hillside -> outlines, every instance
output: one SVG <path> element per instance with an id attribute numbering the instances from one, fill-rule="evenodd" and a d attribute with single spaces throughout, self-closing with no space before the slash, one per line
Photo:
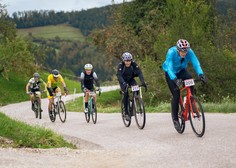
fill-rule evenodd
<path id="1" fill-rule="evenodd" d="M 18 29 L 17 34 L 24 37 L 29 35 L 34 37 L 37 38 L 52 39 L 56 37 L 59 37 L 60 39 L 76 41 L 84 42 L 85 40 L 85 38 L 81 32 L 80 29 L 76 28 L 73 27 L 67 24 L 61 24 L 59 25 L 54 25 L 37 27 L 29 28 Z"/>

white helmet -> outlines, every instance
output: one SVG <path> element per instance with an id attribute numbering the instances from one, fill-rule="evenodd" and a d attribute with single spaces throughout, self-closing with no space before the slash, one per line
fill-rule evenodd
<path id="1" fill-rule="evenodd" d="M 178 50 L 182 52 L 188 52 L 189 48 L 190 50 L 190 45 L 188 41 L 184 39 L 180 39 L 178 40 L 176 45 Z"/>
<path id="2" fill-rule="evenodd" d="M 123 61 L 127 61 L 128 60 L 129 61 L 133 59 L 131 54 L 128 52 L 126 52 L 122 54 L 122 59 Z"/>
<path id="3" fill-rule="evenodd" d="M 90 64 L 86 64 L 84 67 L 85 70 L 92 70 L 93 68 L 94 67 Z"/>

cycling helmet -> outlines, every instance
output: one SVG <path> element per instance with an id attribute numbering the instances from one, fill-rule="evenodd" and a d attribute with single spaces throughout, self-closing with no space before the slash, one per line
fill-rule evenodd
<path id="1" fill-rule="evenodd" d="M 132 60 L 132 55 L 128 52 L 126 52 L 122 54 L 122 59 L 123 61 Z"/>
<path id="2" fill-rule="evenodd" d="M 188 41 L 184 39 L 180 39 L 178 40 L 176 45 L 178 50 L 182 52 L 188 52 L 189 48 L 190 50 L 190 45 Z"/>
<path id="3" fill-rule="evenodd" d="M 39 73 L 35 72 L 33 75 L 34 78 L 39 78 L 40 77 Z"/>
<path id="4" fill-rule="evenodd" d="M 93 68 L 94 67 L 90 64 L 86 64 L 84 67 L 85 70 L 92 70 Z"/>
<path id="5" fill-rule="evenodd" d="M 52 73 L 55 78 L 57 78 L 59 75 L 59 71 L 55 69 L 51 71 L 53 72 Z"/>

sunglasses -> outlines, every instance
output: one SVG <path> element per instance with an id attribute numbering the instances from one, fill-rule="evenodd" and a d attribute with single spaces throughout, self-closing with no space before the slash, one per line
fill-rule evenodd
<path id="1" fill-rule="evenodd" d="M 125 62 L 131 62 L 131 60 L 125 60 Z"/>

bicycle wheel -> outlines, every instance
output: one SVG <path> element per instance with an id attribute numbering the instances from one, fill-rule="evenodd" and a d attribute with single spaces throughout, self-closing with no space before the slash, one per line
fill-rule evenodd
<path id="1" fill-rule="evenodd" d="M 133 109 L 135 110 L 133 110 L 136 122 L 137 125 L 139 129 L 143 129 L 145 126 L 146 121 L 146 117 L 144 105 L 143 101 L 138 95 L 134 100 Z"/>
<path id="2" fill-rule="evenodd" d="M 62 123 L 63 121 L 63 124 L 66 120 L 66 108 L 63 101 L 61 100 L 60 99 L 58 107 L 58 111 L 59 117 Z"/>
<path id="3" fill-rule="evenodd" d="M 197 135 L 195 136 L 202 137 L 204 135 L 205 131 L 205 118 L 202 106 L 200 102 L 197 98 L 198 97 L 192 96 L 191 99 L 192 108 L 193 109 L 189 110 L 190 121 L 193 132 Z"/>
<path id="4" fill-rule="evenodd" d="M 131 117 L 129 121 L 126 120 L 125 115 L 125 109 L 124 105 L 123 101 L 124 103 L 124 99 L 122 96 L 121 107 L 121 113 L 123 122 L 126 127 L 129 127 L 131 123 Z M 129 105 L 128 107 L 128 112 L 129 110 Z"/>
<path id="5" fill-rule="evenodd" d="M 85 112 L 85 118 L 87 122 L 88 124 L 90 120 L 91 107 L 90 106 L 90 100 L 88 103 L 88 112 Z"/>
<path id="6" fill-rule="evenodd" d="M 92 105 L 93 103 L 92 108 L 92 114 L 91 112 L 93 123 L 96 124 L 97 120 L 97 111 L 96 104 L 93 98 L 92 101 Z"/>
<path id="7" fill-rule="evenodd" d="M 49 117 L 52 122 L 55 122 L 56 118 L 56 114 L 57 106 L 54 104 L 52 104 L 52 113 L 51 115 L 49 111 Z"/>
<path id="8" fill-rule="evenodd" d="M 39 119 L 43 118 L 42 117 L 41 107 L 41 103 L 39 99 L 36 101 L 38 102 L 38 106 L 37 110 Z"/>
<path id="9" fill-rule="evenodd" d="M 39 105 L 37 100 L 34 100 L 34 110 L 33 108 L 35 115 L 35 117 L 38 118 L 38 113 L 39 115 L 38 108 L 39 110 Z"/>
<path id="10" fill-rule="evenodd" d="M 181 109 L 181 106 L 184 106 L 179 104 L 178 119 L 180 125 L 180 129 L 179 130 L 175 128 L 178 133 L 182 134 L 185 130 L 185 121 L 183 117 L 183 112 L 184 108 L 182 107 Z M 172 112 L 171 112 L 173 124 L 174 124 L 173 116 Z"/>

